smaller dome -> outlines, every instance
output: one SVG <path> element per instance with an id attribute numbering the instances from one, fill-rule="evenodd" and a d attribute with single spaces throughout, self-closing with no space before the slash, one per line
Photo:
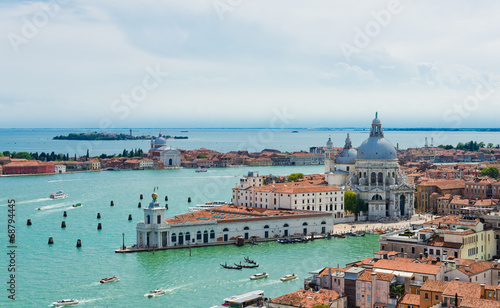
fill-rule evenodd
<path id="1" fill-rule="evenodd" d="M 357 156 L 357 152 L 356 150 L 351 148 L 349 149 L 344 148 L 337 156 L 336 159 L 337 164 L 354 164 L 356 160 Z"/>
<path id="2" fill-rule="evenodd" d="M 326 144 L 328 148 L 329 147 L 332 147 L 333 145 L 333 141 L 332 143 L 331 138 L 330 136 Z"/>
<path id="3" fill-rule="evenodd" d="M 158 198 L 158 194 L 154 193 L 152 195 L 153 200 L 156 200 Z"/>
<path id="4" fill-rule="evenodd" d="M 381 121 L 377 118 L 375 118 L 372 122 L 372 124 L 379 125 L 377 124 L 381 124 Z"/>

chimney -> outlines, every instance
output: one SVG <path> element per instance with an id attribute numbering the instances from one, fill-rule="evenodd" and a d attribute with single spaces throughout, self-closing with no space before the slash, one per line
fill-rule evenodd
<path id="1" fill-rule="evenodd" d="M 494 262 L 494 266 L 497 267 L 498 265 L 498 259 L 495 259 Z"/>
<path id="2" fill-rule="evenodd" d="M 407 253 L 404 253 L 404 258 L 407 258 L 408 257 Z"/>
<path id="3" fill-rule="evenodd" d="M 478 258 L 476 256 L 475 261 L 476 262 L 478 262 Z"/>
<path id="4" fill-rule="evenodd" d="M 485 284 L 483 283 L 480 285 L 481 289 L 481 298 L 484 298 L 482 299 L 486 298 L 485 293 Z"/>
<path id="5" fill-rule="evenodd" d="M 460 264 L 460 260 L 458 259 L 456 259 L 455 262 L 456 267 L 458 267 Z"/>
<path id="6" fill-rule="evenodd" d="M 468 272 L 469 272 L 469 265 L 466 265 L 465 267 L 465 271 Z"/>

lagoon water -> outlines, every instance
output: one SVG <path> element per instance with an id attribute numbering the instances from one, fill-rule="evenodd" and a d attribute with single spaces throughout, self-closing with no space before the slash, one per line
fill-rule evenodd
<path id="1" fill-rule="evenodd" d="M 149 203 L 154 187 L 158 187 L 159 200 L 164 200 L 165 195 L 169 197 L 167 216 L 186 212 L 189 206 L 211 200 L 230 200 L 232 187 L 249 168 L 211 168 L 207 173 L 196 173 L 191 169 L 135 171 L 92 172 L 42 176 L 0 177 L 0 224 L 4 234 L 1 250 L 3 267 L 1 276 L 5 286 L 9 275 L 6 264 L 8 199 L 14 199 L 16 203 L 16 302 L 7 300 L 7 290 L 3 288 L 0 306 L 24 307 L 47 306 L 58 299 L 73 298 L 80 300 L 83 307 L 209 307 L 221 303 L 223 298 L 248 291 L 262 289 L 268 297 L 275 297 L 299 289 L 309 272 L 326 266 L 335 266 L 370 256 L 377 247 L 378 236 L 313 241 L 309 243 L 284 245 L 272 242 L 251 246 L 237 247 L 233 245 L 192 249 L 192 257 L 187 250 L 172 250 L 149 253 L 117 254 L 113 251 L 122 245 L 122 232 L 127 246 L 135 243 L 135 224 L 143 219 L 143 211 L 136 206 L 141 201 L 143 206 Z M 320 173 L 323 166 L 302 167 L 263 167 L 253 170 L 265 174 L 287 175 L 293 172 Z M 257 270 L 246 269 L 239 271 L 223 269 L 218 263 L 240 263 L 246 255 L 261 264 Z M 142 296 L 154 288 L 167 289 L 166 295 L 150 299 Z M 99 279 L 113 275 L 120 276 L 120 282 L 100 285 Z M 61 189 L 69 195 L 67 199 L 49 200 L 49 195 Z M 269 273 L 269 279 L 249 281 L 251 274 L 264 271 Z M 297 273 L 300 279 L 281 283 L 280 276 Z M 76 248 L 76 239 L 82 239 L 82 248 Z M 54 245 L 47 245 L 49 236 L 54 238 Z M 66 221 L 67 228 L 61 229 L 61 221 Z M 28 218 L 32 220 L 33 226 L 25 225 Z M 72 208 L 74 203 L 82 203 L 82 207 Z M 129 213 L 133 215 L 133 221 L 127 221 Z M 98 222 L 102 223 L 102 230 L 97 230 Z M 145 200 L 138 200 L 141 193 Z M 192 198 L 191 205 L 187 201 L 188 197 Z M 101 220 L 95 217 L 101 212 Z M 115 206 L 109 206 L 112 199 Z M 68 217 L 62 217 L 65 210 Z"/>
<path id="2" fill-rule="evenodd" d="M 335 266 L 370 256 L 377 247 L 378 236 L 314 241 L 306 244 L 283 245 L 273 242 L 244 247 L 228 246 L 193 248 L 191 257 L 188 250 L 158 251 L 154 253 L 118 254 L 114 252 L 122 243 L 122 233 L 128 246 L 135 243 L 135 224 L 143 219 L 143 211 L 137 207 L 139 201 L 145 207 L 155 186 L 162 201 L 167 194 L 169 207 L 167 217 L 186 212 L 190 205 L 216 200 L 230 201 L 231 189 L 250 168 L 212 168 L 206 173 L 195 173 L 193 169 L 77 173 L 41 176 L 0 177 L 0 228 L 4 234 L 1 248 L 3 295 L 0 299 L 0 306 L 19 307 L 47 306 L 58 299 L 75 298 L 80 300 L 84 307 L 209 307 L 221 303 L 224 297 L 257 289 L 264 290 L 267 297 L 274 297 L 299 289 L 309 272 L 326 266 Z M 241 129 L 188 129 L 187 133 L 177 129 L 161 132 L 172 135 L 188 135 L 189 140 L 168 140 L 169 145 L 183 149 L 208 148 L 224 152 L 241 149 L 256 151 L 271 148 L 287 151 L 306 150 L 311 146 L 323 146 L 330 134 L 336 146 L 343 146 L 346 133 L 350 133 L 355 147 L 368 137 L 367 130 L 316 130 L 298 129 L 296 134 L 289 130 Z M 124 148 L 149 150 L 149 141 L 67 141 L 51 140 L 55 135 L 66 135 L 71 132 L 88 132 L 96 129 L 0 129 L 0 151 L 54 152 L 84 155 L 88 148 L 91 155 L 120 153 Z M 403 148 L 423 145 L 425 137 L 435 136 L 434 143 L 456 144 L 460 141 L 472 140 L 499 143 L 498 133 L 474 132 L 392 132 L 386 132 L 386 138 Z M 5 287 L 11 273 L 7 271 L 8 237 L 7 232 L 8 200 L 16 200 L 15 215 L 16 244 L 15 265 L 16 302 L 10 301 Z M 293 172 L 323 173 L 323 166 L 285 166 L 252 168 L 262 174 L 288 175 Z M 218 263 L 239 263 L 246 255 L 261 264 L 257 270 L 246 269 L 239 271 L 223 269 Z M 155 288 L 167 289 L 166 295 L 148 300 L 142 295 Z M 99 279 L 113 275 L 121 276 L 118 283 L 99 285 Z M 60 200 L 49 200 L 49 194 L 64 190 L 70 197 Z M 248 279 L 252 274 L 264 271 L 270 274 L 268 279 L 253 281 Z M 134 129 L 134 135 L 157 134 L 159 129 Z M 297 273 L 300 279 L 281 283 L 280 276 Z M 82 248 L 75 248 L 77 239 L 82 239 Z M 54 245 L 47 245 L 49 236 L 54 238 Z M 66 221 L 67 228 L 61 229 L 61 221 Z M 83 207 L 73 208 L 74 203 L 82 203 Z M 28 218 L 32 220 L 33 226 L 25 225 Z M 104 229 L 97 231 L 99 221 Z M 134 217 L 132 221 L 127 220 L 129 213 Z M 128 133 L 126 129 L 112 131 Z M 192 204 L 187 203 L 188 196 L 192 198 Z M 97 213 L 101 213 L 102 219 L 96 219 Z M 140 193 L 144 195 L 144 200 L 139 200 Z M 68 217 L 63 217 L 63 211 L 67 211 Z M 115 205 L 110 207 L 111 199 Z"/>
<path id="3" fill-rule="evenodd" d="M 177 148 L 188 150 L 200 148 L 206 148 L 222 152 L 228 152 L 234 150 L 247 150 L 251 152 L 260 151 L 267 148 L 277 149 L 283 152 L 290 152 L 303 150 L 308 151 L 311 146 L 324 146 L 330 135 L 335 147 L 343 147 L 347 132 L 349 133 L 354 147 L 358 147 L 369 135 L 369 122 L 366 129 L 338 129 L 332 130 L 320 129 L 145 129 L 133 129 L 133 136 L 148 135 L 157 136 L 160 131 L 165 135 L 178 136 L 188 136 L 188 139 L 168 140 L 168 145 Z M 73 132 L 79 133 L 99 131 L 99 129 L 14 129 L 0 128 L 0 151 L 52 152 L 73 155 L 85 155 L 88 149 L 91 156 L 97 156 L 104 153 L 109 155 L 121 153 L 125 149 L 129 150 L 139 148 L 147 151 L 150 147 L 150 142 L 146 140 L 140 141 L 85 141 L 53 140 L 53 136 L 66 135 Z M 488 143 L 500 144 L 500 133 L 494 132 L 463 131 L 459 132 L 439 131 L 385 131 L 385 137 L 400 148 L 421 147 L 425 145 L 426 136 L 430 146 L 432 137 L 436 146 L 440 144 L 451 144 L 456 146 L 458 142 L 466 142 L 471 140 Z M 109 129 L 105 132 L 129 134 L 129 129 Z M 295 130 L 299 133 L 291 133 Z"/>

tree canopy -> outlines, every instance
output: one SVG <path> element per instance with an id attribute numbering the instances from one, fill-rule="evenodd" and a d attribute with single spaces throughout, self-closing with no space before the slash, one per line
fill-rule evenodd
<path id="1" fill-rule="evenodd" d="M 481 170 L 481 176 L 488 176 L 492 178 L 497 179 L 499 176 L 499 170 L 497 167 L 491 166 L 486 168 L 485 168 Z"/>
<path id="2" fill-rule="evenodd" d="M 302 173 L 293 173 L 288 176 L 288 181 L 292 182 L 296 182 L 298 179 L 302 179 L 304 178 L 304 174 Z"/>

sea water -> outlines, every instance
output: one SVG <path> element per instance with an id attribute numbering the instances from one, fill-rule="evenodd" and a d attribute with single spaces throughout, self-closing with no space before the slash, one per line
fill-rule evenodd
<path id="1" fill-rule="evenodd" d="M 369 135 L 369 126 L 365 129 L 337 129 L 333 130 L 321 129 L 177 129 L 133 129 L 133 136 L 149 135 L 157 136 L 160 132 L 164 135 L 179 136 L 187 136 L 189 139 L 168 139 L 167 144 L 175 148 L 189 150 L 201 148 L 206 148 L 222 152 L 241 150 L 256 152 L 265 149 L 276 149 L 283 152 L 308 151 L 310 147 L 319 146 L 325 146 L 330 136 L 335 147 L 343 147 L 348 133 L 351 139 L 353 147 L 358 147 Z M 56 153 L 69 154 L 69 157 L 86 155 L 87 151 L 92 156 L 119 154 L 125 149 L 128 151 L 141 148 L 145 152 L 150 149 L 150 140 L 98 141 L 53 140 L 52 137 L 74 133 L 84 133 L 104 130 L 90 128 L 86 129 L 12 129 L 0 128 L 0 151 L 16 151 Z M 456 146 L 458 142 L 465 142 L 472 141 L 500 144 L 500 134 L 495 132 L 463 131 L 459 132 L 443 131 L 385 131 L 385 137 L 400 149 L 424 146 L 426 136 L 430 146 L 433 137 L 434 146 L 441 144 Z M 108 132 L 128 134 L 129 129 L 109 129 L 103 131 Z"/>
<path id="2" fill-rule="evenodd" d="M 237 247 L 233 245 L 197 248 L 189 249 L 122 254 L 115 253 L 124 239 L 127 246 L 134 244 L 136 239 L 135 225 L 143 219 L 143 210 L 138 208 L 139 201 L 144 208 L 151 200 L 151 194 L 156 191 L 162 205 L 168 204 L 167 217 L 187 211 L 189 206 L 215 200 L 231 201 L 231 188 L 252 168 L 240 167 L 236 168 L 211 168 L 205 173 L 197 173 L 192 169 L 136 171 L 108 171 L 36 176 L 0 177 L 0 226 L 4 233 L 1 250 L 2 260 L 1 276 L 5 286 L 9 276 L 6 257 L 8 241 L 7 231 L 8 200 L 15 200 L 16 253 L 15 258 L 15 301 L 8 301 L 6 287 L 2 292 L 0 306 L 24 307 L 47 306 L 56 300 L 70 298 L 79 299 L 83 307 L 209 307 L 219 304 L 228 296 L 254 290 L 264 290 L 266 297 L 275 297 L 300 289 L 309 272 L 328 266 L 334 267 L 371 256 L 378 246 L 378 236 L 371 236 L 325 240 L 285 245 L 273 242 Z M 323 172 L 323 166 L 252 167 L 261 174 L 287 175 L 293 172 L 318 173 Z M 231 270 L 223 269 L 219 264 L 244 262 L 245 255 L 257 261 L 260 266 L 255 269 Z M 168 290 L 164 296 L 148 298 L 143 295 L 156 288 Z M 112 275 L 120 276 L 120 281 L 101 285 L 98 280 Z M 68 198 L 51 200 L 48 195 L 60 190 L 68 194 Z M 269 278 L 255 281 L 248 278 L 258 272 L 269 272 Z M 278 278 L 291 273 L 297 274 L 299 279 L 282 283 Z M 78 238 L 82 243 L 82 248 L 75 248 Z M 48 237 L 53 237 L 54 245 L 48 245 Z M 32 226 L 26 226 L 27 218 L 32 220 Z M 66 221 L 66 228 L 61 228 L 61 221 Z M 102 230 L 97 230 L 97 223 L 102 223 Z M 82 203 L 81 207 L 71 207 L 76 203 Z M 101 219 L 96 219 L 97 213 L 101 213 Z M 129 213 L 134 219 L 128 222 Z M 186 202 L 190 196 L 193 202 Z M 68 217 L 62 217 L 65 210 Z M 142 193 L 144 200 L 138 199 Z"/>

